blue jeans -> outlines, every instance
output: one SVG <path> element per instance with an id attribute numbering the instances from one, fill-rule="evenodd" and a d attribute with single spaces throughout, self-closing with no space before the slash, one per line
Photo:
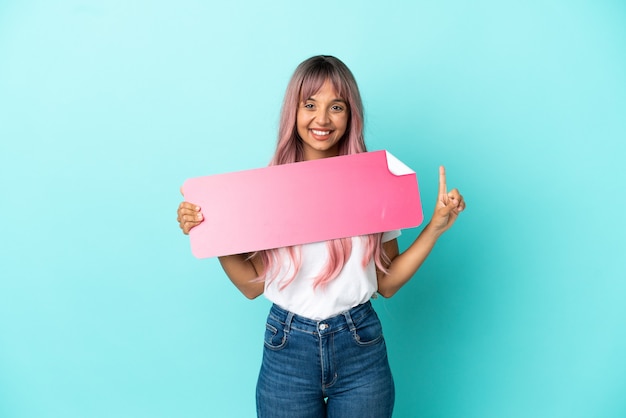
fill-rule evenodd
<path id="1" fill-rule="evenodd" d="M 391 417 L 395 398 L 395 392 L 380 321 L 371 304 L 367 302 L 341 314 L 322 321 L 317 321 L 296 315 L 275 305 L 271 308 L 267 321 L 262 364 L 257 384 L 257 415 L 261 418 L 319 418 L 323 417 L 338 418 L 376 418 Z"/>

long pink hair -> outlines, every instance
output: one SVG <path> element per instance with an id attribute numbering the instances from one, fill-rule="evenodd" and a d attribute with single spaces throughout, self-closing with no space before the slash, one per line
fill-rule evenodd
<path id="1" fill-rule="evenodd" d="M 367 151 L 363 135 L 364 120 L 362 103 L 357 84 L 352 73 L 344 63 L 335 57 L 322 55 L 309 58 L 297 67 L 287 87 L 282 107 L 279 127 L 277 148 L 269 165 L 278 165 L 303 161 L 303 152 L 302 141 L 297 132 L 296 121 L 297 111 L 303 97 L 310 97 L 319 91 L 325 81 L 329 80 L 337 94 L 347 102 L 350 112 L 347 130 L 339 143 L 339 155 L 355 154 Z M 345 238 L 327 241 L 329 260 L 314 281 L 314 288 L 326 285 L 338 276 L 350 256 L 352 249 L 352 238 Z M 373 258 L 377 267 L 384 272 L 389 261 L 382 249 L 382 234 L 364 235 L 366 251 L 362 263 L 364 269 Z M 260 279 L 270 282 L 276 278 L 280 272 L 280 248 L 256 252 L 251 256 L 258 255 L 263 263 L 265 271 Z M 291 276 L 281 279 L 280 288 L 282 289 L 291 283 L 297 275 L 301 265 L 300 246 L 286 247 L 293 268 Z"/>

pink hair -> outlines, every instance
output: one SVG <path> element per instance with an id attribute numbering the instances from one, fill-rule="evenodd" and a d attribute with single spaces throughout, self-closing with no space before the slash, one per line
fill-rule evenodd
<path id="1" fill-rule="evenodd" d="M 310 97 L 319 91 L 325 81 L 329 80 L 337 94 L 347 102 L 350 113 L 347 130 L 339 143 L 339 155 L 355 154 L 367 151 L 363 135 L 364 120 L 362 103 L 357 84 L 351 72 L 343 62 L 333 56 L 314 56 L 301 63 L 296 69 L 287 87 L 281 113 L 277 147 L 270 165 L 278 165 L 303 161 L 302 141 L 297 133 L 296 122 L 297 111 L 302 97 Z M 314 288 L 326 285 L 338 276 L 350 256 L 352 249 L 352 238 L 344 238 L 327 241 L 329 256 L 328 262 L 314 281 Z M 382 249 L 382 234 L 364 235 L 366 249 L 362 264 L 364 269 L 373 258 L 377 267 L 384 272 L 389 261 Z M 270 282 L 276 278 L 280 271 L 279 256 L 280 248 L 257 252 L 266 269 L 260 279 Z M 286 248 L 293 269 L 290 277 L 282 279 L 280 287 L 282 289 L 291 283 L 297 275 L 301 264 L 299 245 Z"/>

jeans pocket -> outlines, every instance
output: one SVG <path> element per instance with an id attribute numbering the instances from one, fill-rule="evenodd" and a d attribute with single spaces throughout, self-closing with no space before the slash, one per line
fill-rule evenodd
<path id="1" fill-rule="evenodd" d="M 266 323 L 266 327 L 264 339 L 264 344 L 268 349 L 275 350 L 279 350 L 285 347 L 287 343 L 287 334 L 284 330 L 280 323 L 268 319 L 268 322 Z"/>
<path id="2" fill-rule="evenodd" d="M 362 346 L 370 346 L 378 343 L 383 340 L 383 335 L 382 326 L 376 315 L 369 315 L 361 322 L 359 324 L 355 324 L 355 329 L 353 335 L 353 337 L 357 345 Z"/>

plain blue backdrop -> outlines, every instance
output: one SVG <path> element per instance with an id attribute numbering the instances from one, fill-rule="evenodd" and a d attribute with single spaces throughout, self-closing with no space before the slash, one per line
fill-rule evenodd
<path id="1" fill-rule="evenodd" d="M 251 417 L 268 300 L 247 301 L 231 284 L 215 259 L 196 260 L 175 220 L 180 186 L 186 178 L 266 166 L 274 148 L 280 104 L 288 79 L 298 63 L 316 53 L 337 55 L 354 71 L 366 106 L 366 139 L 370 149 L 387 149 L 417 171 L 427 220 L 436 197 L 438 164 L 446 164 L 449 184 L 462 190 L 469 208 L 441 241 L 416 277 L 392 299 L 375 301 L 384 326 L 397 387 L 396 417 L 453 418 L 624 418 L 626 412 L 626 287 L 624 167 L 626 132 L 626 4 L 622 1 L 385 1 L 306 2 L 93 0 L 0 1 L 0 345 L 0 418 L 77 417 Z M 399 245 L 406 247 L 420 230 L 405 230 Z"/>

